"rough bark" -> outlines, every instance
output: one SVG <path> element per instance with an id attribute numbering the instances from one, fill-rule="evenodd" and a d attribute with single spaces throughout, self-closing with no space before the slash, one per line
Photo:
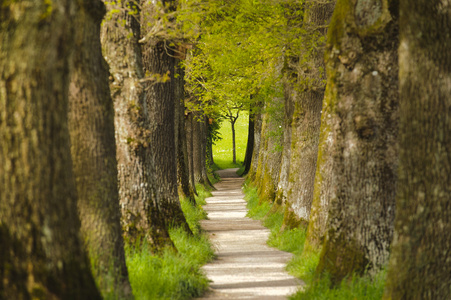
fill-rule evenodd
<path id="1" fill-rule="evenodd" d="M 283 139 L 281 164 L 278 182 L 277 185 L 277 190 L 275 202 L 277 206 L 281 206 L 286 203 L 288 186 L 289 184 L 288 179 L 290 172 L 291 143 L 292 135 L 292 119 L 294 108 L 294 100 L 297 94 L 297 92 L 293 87 L 289 80 L 288 70 L 284 70 L 283 84 L 284 94 L 284 109 L 283 128 L 284 134 Z"/>
<path id="2" fill-rule="evenodd" d="M 399 178 L 397 188 L 396 204 L 395 237 L 392 247 L 384 299 L 451 299 L 451 261 L 449 253 L 451 246 L 451 209 L 450 205 L 451 185 L 451 131 L 450 109 L 451 105 L 451 7 L 447 1 L 404 1 L 400 2 L 400 45 L 399 49 L 400 111 Z"/>
<path id="3" fill-rule="evenodd" d="M 94 276 L 103 295 L 113 292 L 120 298 L 128 298 L 132 296 L 125 260 L 124 244 L 120 222 L 120 212 L 117 181 L 117 167 L 114 130 L 114 110 L 109 88 L 107 67 L 102 55 L 100 41 L 100 24 L 105 13 L 105 6 L 100 0 L 96 1 L 79 1 L 82 9 L 77 18 L 75 38 L 75 47 L 69 92 L 69 116 L 68 121 L 71 144 L 71 151 L 78 195 L 78 200 L 77 204 L 81 221 L 81 229 L 84 243 L 89 255 Z"/>
<path id="4" fill-rule="evenodd" d="M 266 104 L 266 110 L 267 110 L 263 116 L 261 131 L 259 152 L 258 159 L 258 164 L 254 181 L 255 185 L 259 187 L 259 193 L 260 201 L 266 201 L 273 202 L 275 198 L 280 170 L 282 155 L 281 147 L 283 140 L 283 132 L 282 128 L 283 122 L 283 97 L 276 97 Z"/>
<path id="5" fill-rule="evenodd" d="M 192 138 L 193 146 L 193 168 L 194 178 L 195 184 L 201 184 L 209 188 L 215 189 L 209 180 L 206 169 L 206 150 L 207 138 L 206 117 L 200 114 L 202 112 L 195 112 L 193 115 L 192 126 L 191 131 L 193 139 Z"/>
<path id="6" fill-rule="evenodd" d="M 296 78 L 293 89 L 295 94 L 293 99 L 294 103 L 292 122 L 291 151 L 290 164 L 290 172 L 288 180 L 287 203 L 284 224 L 296 226 L 300 223 L 308 224 L 310 217 L 310 212 L 313 198 L 314 182 L 317 161 L 319 136 L 321 120 L 321 110 L 325 87 L 324 80 L 325 80 L 323 55 L 324 51 L 324 43 L 319 42 L 325 37 L 327 27 L 334 8 L 335 1 L 326 1 L 320 2 L 310 0 L 305 3 L 303 23 L 304 34 L 302 38 L 304 42 L 300 51 L 300 56 L 296 66 L 293 66 Z"/>
<path id="7" fill-rule="evenodd" d="M 200 126 L 201 132 L 200 130 L 201 136 L 200 134 L 201 142 L 201 172 L 202 180 L 207 187 L 214 190 L 215 189 L 213 185 L 210 181 L 208 176 L 207 165 L 207 155 L 208 133 L 209 135 L 208 128 L 208 120 L 207 116 L 203 116 Z"/>
<path id="8" fill-rule="evenodd" d="M 73 45 L 74 21 L 78 8 L 69 1 L 57 1 L 50 4 L 46 1 L 20 1 L 8 2 L 0 1 L 0 241 L 0 299 L 100 299 L 80 237 L 80 225 L 76 204 L 77 196 L 70 154 L 69 133 L 67 125 L 68 91 L 70 68 L 69 60 Z"/>
<path id="9" fill-rule="evenodd" d="M 246 150 L 245 157 L 243 164 L 244 166 L 244 170 L 241 176 L 247 175 L 249 173 L 251 166 L 252 160 L 252 156 L 254 149 L 254 135 L 255 123 L 254 121 L 255 115 L 251 110 L 249 113 L 248 130 L 248 134 Z"/>
<path id="10" fill-rule="evenodd" d="M 211 166 L 214 164 L 213 150 L 213 146 L 214 142 L 213 139 L 213 135 L 212 131 L 214 130 L 211 125 L 215 123 L 210 123 L 212 119 L 210 118 L 208 118 L 207 127 L 207 143 L 206 148 L 207 146 L 207 152 L 206 156 L 207 160 L 207 164 Z"/>
<path id="11" fill-rule="evenodd" d="M 155 196 L 155 185 L 154 178 L 155 168 L 149 145 L 149 118 L 147 104 L 145 100 L 145 90 L 142 82 L 144 75 L 141 48 L 138 42 L 140 38 L 140 26 L 136 15 L 130 15 L 124 8 L 127 3 L 114 4 L 110 3 L 106 6 L 111 17 L 104 20 L 102 28 L 102 41 L 103 53 L 110 66 L 110 88 L 114 102 L 118 177 L 120 206 L 122 214 L 122 228 L 126 241 L 136 245 L 136 241 L 145 239 L 155 251 L 172 244 L 163 219 L 159 211 Z"/>
<path id="12" fill-rule="evenodd" d="M 235 125 L 236 119 L 231 121 L 232 140 L 232 150 L 233 154 L 232 157 L 232 161 L 235 165 L 236 163 L 236 140 Z"/>
<path id="13" fill-rule="evenodd" d="M 396 1 L 364 1 L 338 0 L 329 30 L 326 50 L 327 82 L 326 113 L 332 115 L 331 129 L 335 138 L 331 148 L 333 159 L 332 180 L 334 184 L 331 195 L 326 239 L 323 247 L 317 272 L 327 271 L 331 276 L 332 282 L 336 283 L 352 272 L 360 273 L 367 270 L 372 274 L 380 269 L 387 261 L 393 232 L 394 204 L 397 158 L 397 108 L 398 104 L 397 57 L 398 34 L 397 29 Z"/>
<path id="14" fill-rule="evenodd" d="M 188 167 L 189 165 L 189 177 L 190 185 L 193 190 L 195 194 L 197 194 L 196 187 L 195 188 L 194 166 L 194 152 L 193 139 L 194 141 L 193 116 L 194 114 L 190 111 L 186 117 L 185 124 L 187 143 Z"/>
<path id="15" fill-rule="evenodd" d="M 190 184 L 187 145 L 187 141 L 185 127 L 185 117 L 184 115 L 185 111 L 184 98 L 185 94 L 184 85 L 184 73 L 183 67 L 180 66 L 180 60 L 177 60 L 176 69 L 177 78 L 175 78 L 174 86 L 175 108 L 175 132 L 177 163 L 177 174 L 178 190 L 180 195 L 187 199 L 190 203 L 195 204 L 194 191 Z"/>
<path id="16" fill-rule="evenodd" d="M 248 176 L 251 181 L 254 181 L 256 177 L 258 167 L 259 155 L 260 155 L 262 126 L 262 114 L 260 108 L 258 111 L 254 112 L 254 145 L 252 154 L 250 170 L 249 171 Z"/>
<path id="17" fill-rule="evenodd" d="M 202 126 L 199 114 L 198 112 L 194 112 L 192 118 L 192 125 L 191 129 L 192 139 L 192 144 L 193 168 L 193 172 L 194 180 L 195 184 L 200 184 L 205 185 L 205 182 L 203 182 L 202 173 L 202 141 L 201 132 L 202 134 L 201 126 Z"/>
<path id="18" fill-rule="evenodd" d="M 147 87 L 146 100 L 149 116 L 149 126 L 150 150 L 155 167 L 155 171 L 153 175 L 155 180 L 155 197 L 159 210 L 163 217 L 167 226 L 181 226 L 191 233 L 180 204 L 177 187 L 177 166 L 175 136 L 175 100 L 173 92 L 175 81 L 176 52 L 170 46 L 170 41 L 159 38 L 152 38 L 146 45 L 146 51 L 144 51 L 143 60 L 145 71 L 152 75 L 161 76 L 162 79 L 164 74 L 169 75 L 169 79 L 148 83 Z M 154 9 L 154 3 L 146 3 L 143 13 L 143 16 L 149 11 Z M 165 1 L 165 4 L 168 9 L 173 9 L 174 1 Z M 148 30 L 147 23 L 142 28 Z"/>

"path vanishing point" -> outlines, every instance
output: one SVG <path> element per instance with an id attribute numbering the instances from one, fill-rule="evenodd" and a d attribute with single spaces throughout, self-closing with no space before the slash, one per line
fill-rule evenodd
<path id="1" fill-rule="evenodd" d="M 215 185 L 217 190 L 212 192 L 213 196 L 206 199 L 207 203 L 204 207 L 208 214 L 208 220 L 202 220 L 201 227 L 208 233 L 216 251 L 216 259 L 203 267 L 208 277 L 211 281 L 210 290 L 201 299 L 286 299 L 288 295 L 295 293 L 299 287 L 303 285 L 302 281 L 288 274 L 285 270 L 286 263 L 291 258 L 291 254 L 267 246 L 266 242 L 269 236 L 269 230 L 261 225 L 260 221 L 246 217 L 247 209 L 241 187 L 244 180 L 236 175 L 237 168 L 217 171 L 222 180 Z"/>

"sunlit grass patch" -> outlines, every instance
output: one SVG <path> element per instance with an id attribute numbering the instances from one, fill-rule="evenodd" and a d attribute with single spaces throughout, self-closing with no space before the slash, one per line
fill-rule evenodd
<path id="1" fill-rule="evenodd" d="M 306 284 L 310 284 L 313 280 L 317 266 L 319 261 L 320 253 L 319 251 L 301 251 L 301 253 L 297 253 L 297 255 L 294 255 L 287 265 L 287 271 L 294 276 L 303 280 Z"/>
<path id="2" fill-rule="evenodd" d="M 245 198 L 243 198 L 247 201 L 247 205 L 248 211 L 247 216 L 254 219 L 260 220 L 264 218 L 268 213 L 271 208 L 271 204 L 267 202 L 263 202 L 260 206 L 259 203 L 259 199 L 257 191 L 257 188 L 250 185 L 248 181 L 246 181 L 244 185 L 243 190 L 245 194 Z"/>
<path id="3" fill-rule="evenodd" d="M 200 269 L 200 266 L 210 260 L 213 256 L 213 252 L 207 239 L 203 236 L 191 236 L 181 229 L 170 229 L 171 237 L 179 253 L 175 253 L 172 249 L 165 249 L 161 255 L 153 255 L 145 245 L 140 251 L 134 250 L 130 247 L 127 248 L 127 265 L 129 272 L 129 277 L 134 295 L 136 299 L 187 299 L 199 296 L 207 289 L 209 281 Z"/>
<path id="4" fill-rule="evenodd" d="M 198 196 L 196 196 L 196 205 L 194 206 L 186 200 L 181 199 L 181 205 L 188 223 L 194 235 L 189 234 L 181 228 L 171 228 L 169 231 L 170 236 L 177 250 L 177 253 L 171 249 L 165 249 L 158 255 L 151 253 L 150 249 L 144 245 L 140 250 L 136 250 L 133 246 L 126 246 L 126 260 L 129 273 L 129 277 L 135 299 L 188 299 L 201 296 L 208 287 L 209 282 L 205 274 L 201 271 L 200 267 L 209 261 L 214 257 L 214 251 L 206 235 L 201 232 L 200 228 L 199 221 L 206 218 L 206 214 L 201 205 L 205 204 L 205 198 L 211 195 L 202 185 L 197 186 Z"/>
<path id="5" fill-rule="evenodd" d="M 237 163 L 233 165 L 233 151 L 232 134 L 230 122 L 225 119 L 221 122 L 220 135 L 222 139 L 215 142 L 215 145 L 213 145 L 213 158 L 214 162 L 218 167 L 222 169 L 231 168 L 236 168 L 241 166 L 244 160 L 245 153 L 247 144 L 248 126 L 248 112 L 242 112 L 239 117 L 235 124 L 236 138 L 236 157 Z"/>
<path id="6" fill-rule="evenodd" d="M 211 192 L 205 188 L 206 187 L 200 184 L 196 184 L 196 188 L 197 194 L 196 199 L 196 203 L 201 206 L 206 204 L 206 203 L 205 199 L 212 196 Z"/>
<path id="7" fill-rule="evenodd" d="M 349 278 L 344 280 L 336 288 L 330 288 L 331 283 L 328 277 L 324 276 L 321 280 L 317 280 L 313 282 L 307 287 L 305 291 L 300 291 L 290 297 L 293 300 L 318 300 L 322 299 L 341 300 L 378 300 L 382 299 L 385 284 L 386 272 L 382 271 L 373 278 L 366 276 L 363 277 L 354 275 Z"/>

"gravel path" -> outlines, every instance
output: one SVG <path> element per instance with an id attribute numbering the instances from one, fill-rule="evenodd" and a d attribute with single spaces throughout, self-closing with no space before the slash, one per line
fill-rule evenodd
<path id="1" fill-rule="evenodd" d="M 213 197 L 207 198 L 207 203 L 204 207 L 208 214 L 209 220 L 201 221 L 202 228 L 209 233 L 210 238 L 216 249 L 217 258 L 203 267 L 208 277 L 212 281 L 210 291 L 202 299 L 286 299 L 288 295 L 293 294 L 303 283 L 299 280 L 289 275 L 284 269 L 286 264 L 292 255 L 265 245 L 269 235 L 269 230 L 262 226 L 260 222 L 246 217 L 247 210 L 241 189 L 243 179 L 236 175 L 237 168 L 217 171 L 223 180 L 214 186 L 218 189 L 212 193 Z"/>

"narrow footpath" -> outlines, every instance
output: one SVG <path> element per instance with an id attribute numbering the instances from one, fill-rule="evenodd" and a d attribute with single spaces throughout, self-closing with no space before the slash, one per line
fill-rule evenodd
<path id="1" fill-rule="evenodd" d="M 237 168 L 217 171 L 222 180 L 215 185 L 217 190 L 212 192 L 213 196 L 206 199 L 207 203 L 204 207 L 208 214 L 208 220 L 203 220 L 201 224 L 202 228 L 209 233 L 211 241 L 215 247 L 217 258 L 203 267 L 208 277 L 212 281 L 210 291 L 202 299 L 286 299 L 288 295 L 293 294 L 303 283 L 286 272 L 284 268 L 291 257 L 290 253 L 277 250 L 265 245 L 270 233 L 268 229 L 262 226 L 260 221 L 254 220 L 246 217 L 247 209 L 241 187 L 244 180 L 236 175 Z"/>

